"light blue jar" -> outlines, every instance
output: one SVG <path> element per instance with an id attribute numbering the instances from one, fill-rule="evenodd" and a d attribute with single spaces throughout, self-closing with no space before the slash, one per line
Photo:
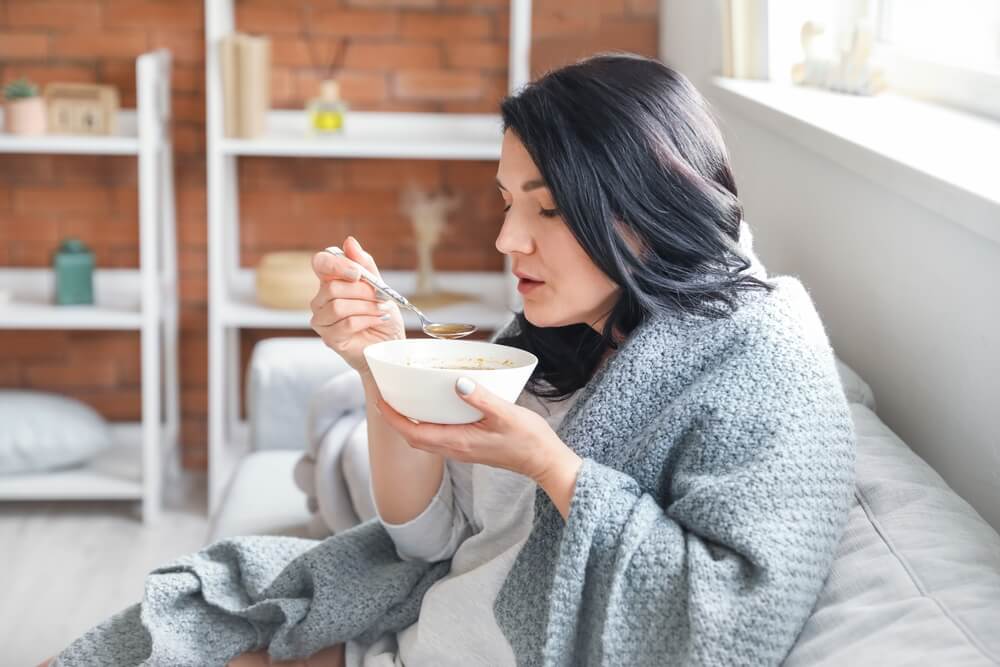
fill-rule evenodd
<path id="1" fill-rule="evenodd" d="M 94 255 L 79 238 L 68 238 L 63 241 L 53 256 L 53 266 L 56 282 L 56 304 L 64 305 L 94 304 L 93 288 Z"/>

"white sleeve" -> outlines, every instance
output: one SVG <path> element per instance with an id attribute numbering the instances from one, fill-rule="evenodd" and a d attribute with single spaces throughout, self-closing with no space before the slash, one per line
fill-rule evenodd
<path id="1" fill-rule="evenodd" d="M 450 558 L 456 552 L 457 548 L 472 532 L 469 522 L 456 501 L 451 473 L 445 461 L 442 480 L 437 492 L 428 505 L 419 515 L 402 524 L 392 524 L 385 521 L 379 512 L 377 517 L 395 543 L 397 553 L 401 559 L 434 562 Z"/>

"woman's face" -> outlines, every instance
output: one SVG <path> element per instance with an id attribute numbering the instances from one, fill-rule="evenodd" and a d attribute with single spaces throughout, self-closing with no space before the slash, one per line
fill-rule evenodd
<path id="1" fill-rule="evenodd" d="M 511 257 L 513 272 L 520 278 L 518 288 L 524 303 L 524 315 L 531 324 L 541 327 L 549 327 L 585 323 L 599 331 L 618 296 L 619 287 L 593 263 L 561 217 L 550 192 L 528 152 L 514 133 L 509 130 L 504 134 L 497 176 L 498 185 L 506 210 L 504 222 L 495 244 L 499 251 Z"/>

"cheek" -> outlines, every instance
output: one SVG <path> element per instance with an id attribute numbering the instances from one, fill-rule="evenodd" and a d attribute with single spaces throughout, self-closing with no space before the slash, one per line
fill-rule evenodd
<path id="1" fill-rule="evenodd" d="M 551 320 L 546 326 L 570 324 L 590 319 L 595 311 L 602 310 L 617 291 L 617 286 L 597 267 L 572 235 L 567 228 L 561 233 L 555 233 L 538 244 L 539 249 L 545 248 L 545 266 L 549 268 L 549 284 L 545 293 L 544 314 L 536 314 L 539 318 L 544 317 Z"/>

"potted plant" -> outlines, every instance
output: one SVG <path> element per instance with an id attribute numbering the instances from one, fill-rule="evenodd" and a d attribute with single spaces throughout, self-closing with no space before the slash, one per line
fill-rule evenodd
<path id="1" fill-rule="evenodd" d="M 21 135 L 35 135 L 46 134 L 46 112 L 44 99 L 38 95 L 38 88 L 24 77 L 7 84 L 4 88 L 4 130 L 9 133 Z"/>

